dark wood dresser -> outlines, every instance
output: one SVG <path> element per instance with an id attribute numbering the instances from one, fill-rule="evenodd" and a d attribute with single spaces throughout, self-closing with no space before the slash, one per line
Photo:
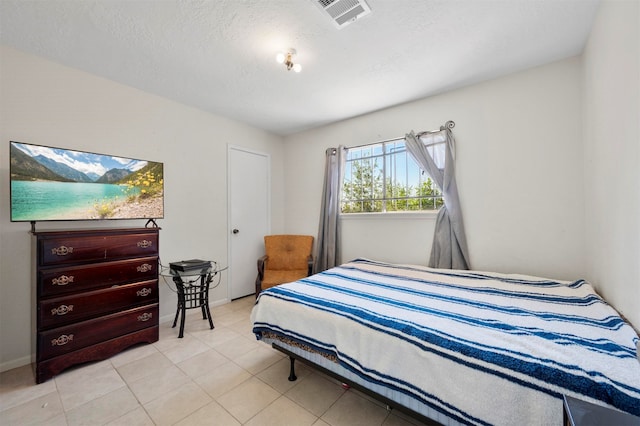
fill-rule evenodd
<path id="1" fill-rule="evenodd" d="M 135 344 L 144 342 L 151 343 L 158 340 L 158 280 L 159 228 L 126 228 L 114 229 L 33 232 L 34 268 L 34 316 L 35 374 L 37 384 L 45 381 L 71 366 L 80 363 L 105 359 Z"/>

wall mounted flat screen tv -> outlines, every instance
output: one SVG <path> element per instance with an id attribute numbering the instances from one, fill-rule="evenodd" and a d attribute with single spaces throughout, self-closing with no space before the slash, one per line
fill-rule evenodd
<path id="1" fill-rule="evenodd" d="M 163 163 L 25 143 L 11 141 L 10 146 L 10 199 L 11 221 L 18 222 L 119 219 L 160 219 L 164 217 L 164 188 Z"/>

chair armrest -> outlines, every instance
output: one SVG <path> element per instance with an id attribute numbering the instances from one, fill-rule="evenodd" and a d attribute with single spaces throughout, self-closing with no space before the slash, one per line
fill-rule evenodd
<path id="1" fill-rule="evenodd" d="M 265 265 L 268 259 L 268 255 L 264 255 L 257 260 L 257 265 L 258 275 L 261 282 L 264 277 L 264 273 Z"/>
<path id="2" fill-rule="evenodd" d="M 257 260 L 257 268 L 258 272 L 255 283 L 255 297 L 257 298 L 262 289 L 262 285 L 261 284 L 264 277 L 264 272 L 265 264 L 268 258 L 268 255 L 264 255 Z"/>
<path id="3" fill-rule="evenodd" d="M 308 276 L 312 275 L 313 271 L 313 268 L 314 260 L 312 255 L 309 255 L 307 259 L 308 268 L 308 272 L 307 276 Z"/>

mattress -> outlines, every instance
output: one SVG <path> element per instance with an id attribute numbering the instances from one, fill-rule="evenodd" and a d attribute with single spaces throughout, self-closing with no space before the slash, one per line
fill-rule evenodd
<path id="1" fill-rule="evenodd" d="M 583 279 L 572 282 L 517 275 L 509 275 L 476 271 L 439 270 L 415 265 L 392 264 L 365 259 L 359 259 L 300 280 L 261 292 L 251 315 L 256 336 L 269 342 L 278 341 L 330 364 L 387 397 L 444 424 L 562 424 L 562 394 L 564 394 L 640 416 L 640 364 L 636 354 L 637 334 Z"/>

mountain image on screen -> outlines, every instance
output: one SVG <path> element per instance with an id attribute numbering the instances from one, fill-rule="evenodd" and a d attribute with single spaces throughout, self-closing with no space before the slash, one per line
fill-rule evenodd
<path id="1" fill-rule="evenodd" d="M 11 198 L 11 221 L 20 221 L 122 219 L 155 219 L 163 217 L 164 180 L 162 163 L 16 142 L 11 142 L 10 150 Z"/>

